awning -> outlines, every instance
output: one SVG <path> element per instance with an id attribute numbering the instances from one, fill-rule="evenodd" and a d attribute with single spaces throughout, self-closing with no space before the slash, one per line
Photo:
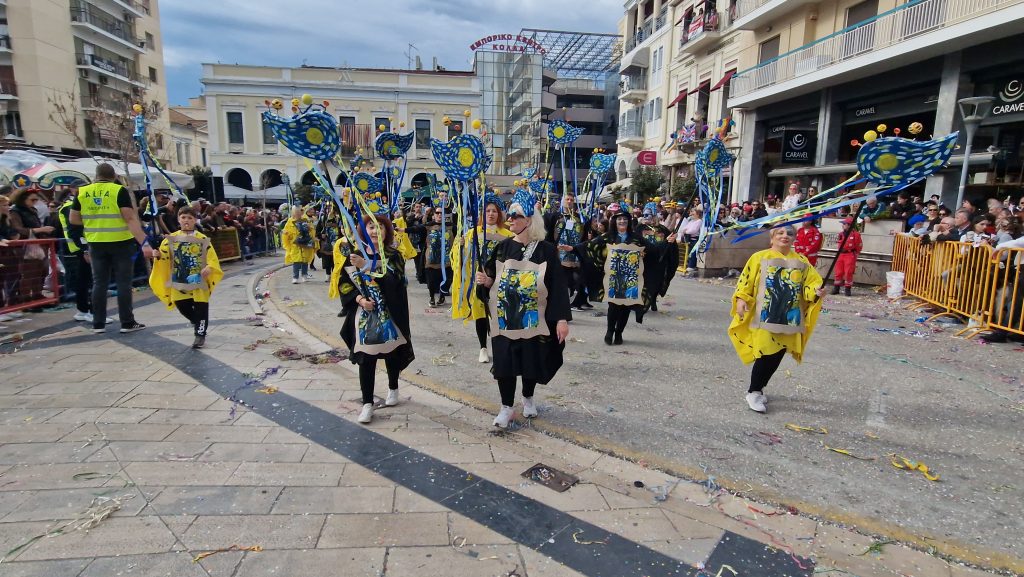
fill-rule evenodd
<path id="1" fill-rule="evenodd" d="M 736 70 L 735 69 L 728 71 L 722 79 L 712 87 L 710 91 L 713 92 L 723 87 L 727 83 L 729 82 L 732 77 L 736 74 Z"/>
<path id="2" fill-rule="evenodd" d="M 684 87 L 683 89 L 681 89 L 676 98 L 671 101 L 667 106 L 669 109 L 673 107 L 688 96 L 687 91 Z"/>
<path id="3" fill-rule="evenodd" d="M 710 85 L 710 80 L 706 80 L 702 82 L 696 87 L 687 93 L 690 95 L 694 94 L 702 90 L 708 88 Z"/>

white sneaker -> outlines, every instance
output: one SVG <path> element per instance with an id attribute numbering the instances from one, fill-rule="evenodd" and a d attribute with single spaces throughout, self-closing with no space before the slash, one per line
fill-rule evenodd
<path id="1" fill-rule="evenodd" d="M 295 278 L 293 278 L 291 282 L 291 284 L 297 284 L 299 283 L 299 279 Z"/>
<path id="2" fill-rule="evenodd" d="M 308 277 L 300 276 L 297 282 L 301 284 L 306 282 L 306 278 Z"/>
<path id="3" fill-rule="evenodd" d="M 767 406 L 769 402 L 767 395 L 763 393 L 763 390 L 760 394 L 760 398 L 762 403 Z"/>
<path id="4" fill-rule="evenodd" d="M 5 322 L 10 321 L 15 319 L 14 315 L 8 314 L 0 314 L 0 322 Z"/>
<path id="5" fill-rule="evenodd" d="M 312 279 L 314 278 L 314 274 L 311 272 L 310 272 L 306 274 L 306 278 L 308 279 Z"/>
<path id="6" fill-rule="evenodd" d="M 532 397 L 523 397 L 523 413 L 522 413 L 525 418 L 533 418 L 538 416 L 538 411 L 535 405 Z"/>
<path id="7" fill-rule="evenodd" d="M 358 418 L 358 422 L 364 424 L 371 423 L 374 411 L 374 406 L 371 402 L 363 405 L 362 409 Z"/>
<path id="8" fill-rule="evenodd" d="M 751 392 L 746 394 L 746 400 L 750 409 L 759 413 L 766 413 L 766 407 L 762 399 L 761 393 Z"/>
<path id="9" fill-rule="evenodd" d="M 488 351 L 486 348 L 481 348 L 478 359 L 480 363 L 489 363 L 490 359 Z"/>
<path id="10" fill-rule="evenodd" d="M 73 317 L 73 320 L 81 322 L 83 321 L 92 323 L 93 319 L 93 315 L 91 313 L 78 311 Z"/>
<path id="11" fill-rule="evenodd" d="M 399 398 L 397 389 L 389 389 L 385 402 L 385 406 L 395 406 L 399 404 Z"/>
<path id="12" fill-rule="evenodd" d="M 503 405 L 500 410 L 493 423 L 497 427 L 504 429 L 508 428 L 510 422 L 514 416 L 514 412 L 513 407 Z"/>

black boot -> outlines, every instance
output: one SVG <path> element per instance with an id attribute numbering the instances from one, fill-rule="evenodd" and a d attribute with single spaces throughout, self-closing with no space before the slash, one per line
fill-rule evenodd
<path id="1" fill-rule="evenodd" d="M 613 332 L 610 330 L 605 333 L 604 341 L 606 345 L 612 345 L 613 341 Z"/>
<path id="2" fill-rule="evenodd" d="M 205 336 L 201 335 L 196 335 L 192 347 L 194 349 L 202 349 L 205 345 Z"/>
<path id="3" fill-rule="evenodd" d="M 845 296 L 849 297 L 852 296 L 852 288 L 848 286 L 844 288 L 844 292 Z"/>
<path id="4" fill-rule="evenodd" d="M 652 301 L 651 308 L 652 311 L 656 312 L 658 311 L 658 307 L 656 299 L 655 301 Z"/>
<path id="5" fill-rule="evenodd" d="M 432 307 L 436 307 L 437 305 L 434 296 L 432 296 L 430 297 L 429 306 Z"/>
<path id="6" fill-rule="evenodd" d="M 831 294 L 834 295 L 838 295 L 840 291 L 840 286 L 838 285 L 834 285 Z"/>
<path id="7" fill-rule="evenodd" d="M 617 331 L 614 335 L 613 345 L 622 345 L 623 343 L 622 333 Z"/>

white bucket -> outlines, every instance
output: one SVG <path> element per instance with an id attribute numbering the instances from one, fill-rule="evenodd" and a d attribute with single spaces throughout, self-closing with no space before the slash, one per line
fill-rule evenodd
<path id="1" fill-rule="evenodd" d="M 904 290 L 905 273 L 897 271 L 890 271 L 886 273 L 887 289 L 887 295 L 889 299 L 898 299 L 903 296 Z"/>

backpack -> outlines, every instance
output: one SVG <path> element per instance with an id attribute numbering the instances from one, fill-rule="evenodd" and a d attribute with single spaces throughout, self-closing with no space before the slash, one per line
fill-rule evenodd
<path id="1" fill-rule="evenodd" d="M 304 221 L 296 221 L 295 223 L 298 233 L 295 243 L 299 246 L 304 247 L 314 247 L 314 241 L 310 232 L 309 223 Z"/>

